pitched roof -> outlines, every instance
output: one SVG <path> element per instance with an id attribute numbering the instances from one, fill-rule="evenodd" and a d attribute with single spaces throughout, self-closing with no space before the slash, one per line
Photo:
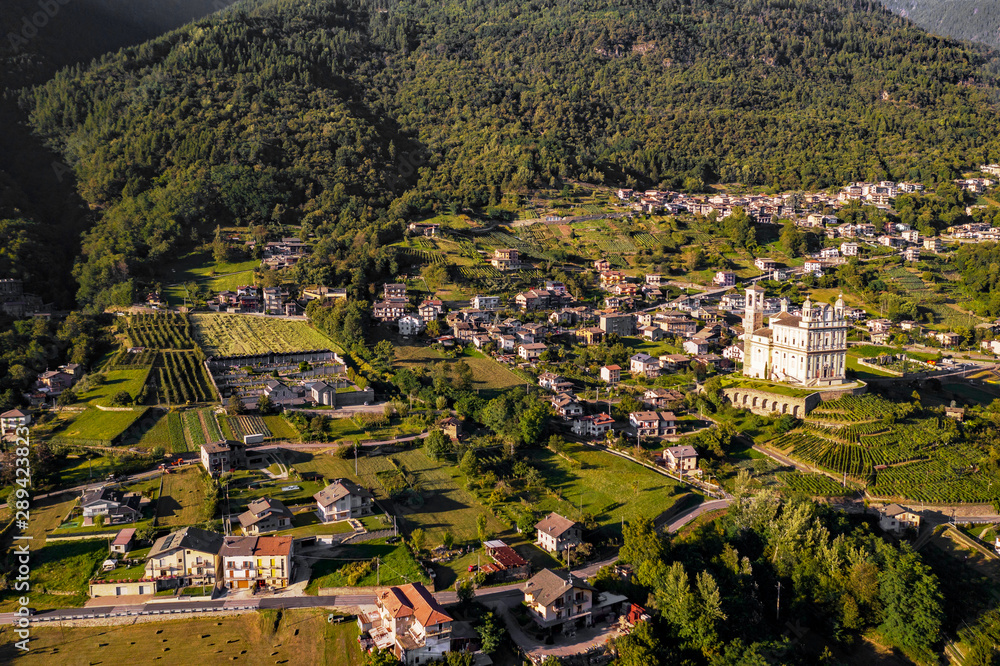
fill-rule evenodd
<path id="1" fill-rule="evenodd" d="M 667 449 L 674 458 L 694 457 L 697 455 L 695 449 L 689 445 L 678 445 Z"/>
<path id="2" fill-rule="evenodd" d="M 224 537 L 224 541 L 219 551 L 220 557 L 257 557 L 280 556 L 290 556 L 294 538 L 289 536 L 260 536 L 240 537 L 230 536 Z"/>
<path id="3" fill-rule="evenodd" d="M 293 516 L 292 512 L 280 501 L 268 497 L 264 497 L 253 501 L 248 505 L 247 510 L 238 517 L 240 523 L 244 526 L 250 526 L 270 516 L 275 515 L 291 519 Z"/>
<path id="4" fill-rule="evenodd" d="M 391 587 L 379 593 L 377 598 L 380 604 L 385 607 L 393 618 L 412 616 L 424 627 L 445 622 L 450 622 L 454 619 L 447 614 L 441 606 L 421 583 L 414 583 L 401 586 Z"/>
<path id="5" fill-rule="evenodd" d="M 371 498 L 372 496 L 368 490 L 347 479 L 336 479 L 329 485 L 317 493 L 312 496 L 321 506 L 328 506 L 334 503 L 338 500 L 346 496 L 354 494 L 364 498 Z"/>
<path id="6" fill-rule="evenodd" d="M 524 592 L 533 596 L 535 602 L 547 606 L 554 602 L 572 589 L 585 589 L 595 591 L 593 587 L 581 579 L 570 576 L 569 580 L 549 569 L 543 569 L 525 583 Z"/>
<path id="7" fill-rule="evenodd" d="M 19 409 L 13 409 L 0 414 L 0 418 L 20 418 L 28 416 L 29 414 Z"/>
<path id="8" fill-rule="evenodd" d="M 536 529 L 556 537 L 560 536 L 568 530 L 577 525 L 575 521 L 570 520 L 554 512 L 552 512 L 544 519 L 535 525 Z"/>
<path id="9" fill-rule="evenodd" d="M 136 529 L 134 528 L 127 528 L 121 530 L 116 537 L 112 545 L 119 545 L 123 546 L 128 544 L 133 539 Z"/>
<path id="10" fill-rule="evenodd" d="M 156 540 L 147 557 L 151 558 L 179 548 L 195 550 L 202 552 L 218 553 L 223 543 L 224 537 L 220 534 L 193 527 L 186 527 Z"/>

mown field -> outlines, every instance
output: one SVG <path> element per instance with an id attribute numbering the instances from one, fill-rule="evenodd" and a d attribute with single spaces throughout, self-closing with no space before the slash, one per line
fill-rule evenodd
<path id="1" fill-rule="evenodd" d="M 501 364 L 482 354 L 471 350 L 462 355 L 453 358 L 449 357 L 427 345 L 416 345 L 397 336 L 382 336 L 393 342 L 396 350 L 396 365 L 413 370 L 420 368 L 428 369 L 439 361 L 445 363 L 453 377 L 457 375 L 454 366 L 463 361 L 468 364 L 472 372 L 472 385 L 474 389 L 488 390 L 493 389 L 503 389 L 523 384 L 527 381 Z"/>
<path id="2" fill-rule="evenodd" d="M 139 395 L 149 376 L 151 369 L 139 367 L 135 369 L 117 369 L 104 372 L 105 382 L 78 396 L 77 404 L 84 404 L 109 406 L 111 397 L 120 391 L 125 391 L 134 399 Z"/>
<path id="3" fill-rule="evenodd" d="M 545 449 L 530 450 L 529 457 L 531 464 L 539 468 L 546 480 L 544 490 L 527 496 L 533 510 L 540 515 L 555 511 L 567 517 L 578 520 L 590 513 L 607 530 L 613 533 L 620 533 L 621 520 L 629 521 L 639 517 L 655 518 L 672 507 L 679 497 L 686 492 L 687 487 L 675 483 L 669 478 L 625 459 L 581 445 L 569 444 L 562 456 Z"/>
<path id="4" fill-rule="evenodd" d="M 248 355 L 271 352 L 286 352 L 325 349 L 339 350 L 335 343 L 304 321 L 287 320 L 250 315 L 202 313 L 191 315 L 196 337 L 206 354 L 217 356 Z"/>
<path id="5" fill-rule="evenodd" d="M 358 627 L 354 622 L 327 623 L 328 611 L 323 609 L 281 611 L 263 611 L 219 618 L 208 617 L 113 626 L 85 627 L 33 627 L 31 649 L 26 655 L 19 652 L 11 645 L 15 639 L 10 626 L 0 627 L 0 663 L 47 664 L 151 664 L 160 661 L 179 665 L 237 663 L 263 666 L 286 663 L 307 666 L 334 664 L 341 666 L 361 666 L 363 659 L 357 643 Z"/>
<path id="6" fill-rule="evenodd" d="M 474 495 L 463 487 L 460 473 L 452 466 L 444 466 L 431 460 L 419 450 L 410 450 L 387 456 L 362 457 L 358 459 L 358 475 L 354 472 L 355 461 L 323 453 L 307 454 L 300 453 L 291 465 L 300 472 L 318 472 L 327 479 L 348 478 L 375 490 L 377 496 L 386 497 L 388 485 L 397 469 L 389 459 L 394 459 L 406 473 L 412 474 L 423 501 L 421 506 L 413 507 L 398 502 L 394 508 L 403 522 L 399 525 L 408 531 L 418 527 L 424 529 L 429 545 L 435 546 L 440 544 L 446 531 L 458 541 L 477 542 L 476 520 L 485 510 Z M 504 530 L 505 526 L 489 516 L 489 528 L 498 533 Z"/>
<path id="7" fill-rule="evenodd" d="M 187 468 L 164 475 L 162 493 L 157 504 L 158 525 L 165 527 L 179 527 L 197 524 L 213 517 L 205 514 L 206 487 L 205 482 L 206 476 L 200 467 L 195 468 Z"/>
<path id="8" fill-rule="evenodd" d="M 107 442 L 113 439 L 130 427 L 140 418 L 144 415 L 148 408 L 143 407 L 121 411 L 102 411 L 95 408 L 89 408 L 80 413 L 71 420 L 52 432 L 52 436 L 58 439 L 65 439 L 99 441 Z"/>
<path id="9" fill-rule="evenodd" d="M 307 587 L 307 593 L 317 594 L 322 587 L 336 587 L 390 585 L 402 585 L 413 582 L 430 583 L 429 578 L 407 548 L 401 544 L 386 544 L 384 539 L 357 544 L 351 544 L 338 548 L 335 554 L 329 559 L 313 562 L 310 581 Z M 360 569 L 353 578 L 349 574 L 354 567 Z M 376 566 L 374 559 L 379 558 L 380 564 Z"/>

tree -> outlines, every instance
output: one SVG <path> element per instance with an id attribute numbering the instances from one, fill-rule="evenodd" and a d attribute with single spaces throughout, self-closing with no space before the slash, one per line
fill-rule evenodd
<path id="1" fill-rule="evenodd" d="M 270 414 L 275 409 L 275 405 L 272 399 L 265 393 L 261 393 L 257 402 L 257 408 L 260 414 L 265 415 Z"/>
<path id="2" fill-rule="evenodd" d="M 387 340 L 380 340 L 375 346 L 374 350 L 375 362 L 380 365 L 387 368 L 390 367 L 395 357 L 395 349 L 391 342 Z"/>
<path id="3" fill-rule="evenodd" d="M 422 552 L 425 544 L 425 531 L 421 528 L 415 528 L 410 535 L 410 543 L 416 555 Z"/>
<path id="4" fill-rule="evenodd" d="M 109 398 L 109 403 L 113 406 L 126 406 L 132 404 L 133 400 L 132 396 L 126 391 L 122 390 L 115 393 Z"/>
<path id="5" fill-rule="evenodd" d="M 495 652 L 500 645 L 506 633 L 506 626 L 491 611 L 484 615 L 476 626 L 476 631 L 480 635 L 482 651 L 487 654 L 491 654 Z"/>
<path id="6" fill-rule="evenodd" d="M 630 633 L 615 640 L 614 644 L 617 652 L 616 666 L 648 666 L 663 663 L 663 647 L 660 640 L 656 635 L 649 622 L 642 621 L 637 624 Z"/>
<path id="7" fill-rule="evenodd" d="M 477 529 L 477 533 L 480 541 L 483 542 L 488 541 L 492 535 L 488 527 L 488 520 L 486 514 L 479 514 L 476 519 Z"/>
<path id="8" fill-rule="evenodd" d="M 459 466 L 460 471 L 468 477 L 473 478 L 478 474 L 479 468 L 478 459 L 475 453 L 471 449 L 466 451 L 461 460 Z"/>
<path id="9" fill-rule="evenodd" d="M 448 437 L 440 430 L 434 430 L 425 438 L 424 449 L 425 453 L 432 459 L 436 461 L 448 454 L 451 448 L 451 443 Z"/>
<path id="10" fill-rule="evenodd" d="M 898 551 L 887 545 L 881 546 L 882 553 L 886 554 L 884 567 L 879 575 L 879 594 L 883 609 L 883 622 L 879 628 L 885 637 L 901 647 L 930 655 L 930 648 L 939 636 L 942 618 L 942 598 L 937 579 L 928 567 L 922 563 L 918 554 L 912 550 L 908 544 L 902 544 Z"/>
<path id="11" fill-rule="evenodd" d="M 454 544 L 454 538 L 451 533 L 446 531 L 442 538 L 442 544 L 445 548 L 449 550 L 453 548 Z"/>
<path id="12" fill-rule="evenodd" d="M 245 407 L 243 402 L 240 398 L 238 394 L 234 392 L 230 397 L 227 403 L 226 411 L 230 416 L 234 416 L 242 414 L 245 412 Z"/>
<path id="13" fill-rule="evenodd" d="M 465 579 L 456 584 L 456 589 L 457 597 L 459 602 L 464 605 L 468 605 L 474 597 L 474 588 L 471 579 Z"/>
<path id="14" fill-rule="evenodd" d="M 448 407 L 448 400 L 447 396 L 442 395 L 437 397 L 435 404 L 436 408 L 440 411 L 446 410 Z"/>
<path id="15" fill-rule="evenodd" d="M 391 649 L 376 649 L 365 654 L 364 659 L 365 666 L 399 666 L 400 663 L 394 654 Z"/>

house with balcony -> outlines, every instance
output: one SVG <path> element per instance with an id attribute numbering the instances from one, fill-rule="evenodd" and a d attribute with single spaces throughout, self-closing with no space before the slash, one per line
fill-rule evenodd
<path id="1" fill-rule="evenodd" d="M 254 536 L 270 532 L 292 528 L 293 513 L 280 501 L 267 497 L 263 497 L 250 502 L 246 511 L 240 514 L 238 518 L 244 535 Z"/>
<path id="2" fill-rule="evenodd" d="M 518 355 L 526 361 L 532 361 L 537 360 L 547 349 L 547 345 L 542 343 L 521 344 L 518 349 Z"/>
<path id="3" fill-rule="evenodd" d="M 500 296 L 482 295 L 475 295 L 471 300 L 471 304 L 474 309 L 479 310 L 494 311 L 500 308 Z"/>
<path id="4" fill-rule="evenodd" d="M 553 512 L 534 526 L 537 532 L 536 543 L 543 549 L 552 553 L 560 552 L 579 545 L 582 541 L 582 528 L 580 524 Z"/>
<path id="5" fill-rule="evenodd" d="M 507 248 L 503 249 L 496 249 L 490 262 L 493 267 L 499 270 L 504 271 L 519 268 L 520 264 L 519 251 L 516 249 Z"/>
<path id="6" fill-rule="evenodd" d="M 585 437 L 593 439 L 603 439 L 609 431 L 611 431 L 614 425 L 614 419 L 608 414 L 599 414 L 593 415 L 581 416 L 574 420 L 571 427 L 574 434 L 581 437 Z"/>
<path id="7" fill-rule="evenodd" d="M 629 423 L 640 437 L 654 437 L 671 436 L 677 434 L 677 417 L 671 412 L 642 411 L 629 413 Z"/>
<path id="8" fill-rule="evenodd" d="M 645 353 L 641 352 L 630 357 L 630 372 L 634 374 L 641 374 L 649 378 L 654 378 L 660 376 L 661 366 L 659 360 Z"/>
<path id="9" fill-rule="evenodd" d="M 571 419 L 583 415 L 583 408 L 573 395 L 566 393 L 560 393 L 552 398 L 553 409 L 557 415 L 565 419 Z"/>
<path id="10" fill-rule="evenodd" d="M 238 589 L 283 588 L 287 587 L 292 576 L 294 538 L 289 536 L 225 536 L 219 551 L 219 556 L 224 585 L 228 589 Z"/>
<path id="11" fill-rule="evenodd" d="M 141 517 L 140 505 L 141 501 L 141 495 L 134 493 L 127 493 L 105 486 L 86 492 L 81 496 L 80 505 L 83 517 L 92 519 L 102 515 L 106 524 L 128 523 L 138 521 Z"/>
<path id="12" fill-rule="evenodd" d="M 15 434 L 18 427 L 25 427 L 31 424 L 31 413 L 19 409 L 13 409 L 0 414 L 0 429 L 4 436 Z"/>
<path id="13" fill-rule="evenodd" d="M 190 584 L 214 584 L 220 564 L 219 554 L 224 538 L 221 534 L 193 527 L 187 527 L 162 537 L 155 541 L 146 558 L 145 575 L 149 579 L 178 578 L 186 580 Z"/>
<path id="14" fill-rule="evenodd" d="M 317 504 L 317 512 L 322 522 L 327 523 L 359 517 L 372 514 L 373 496 L 368 490 L 347 479 L 336 479 L 329 485 L 313 496 Z"/>
<path id="15" fill-rule="evenodd" d="M 595 588 L 571 574 L 558 574 L 549 569 L 543 569 L 525 583 L 523 588 L 524 602 L 529 611 L 529 616 L 541 629 L 563 628 L 564 631 L 570 628 L 588 626 L 592 623 L 592 612 Z"/>
<path id="16" fill-rule="evenodd" d="M 689 445 L 678 445 L 666 449 L 663 453 L 662 459 L 664 466 L 676 471 L 690 472 L 697 469 L 697 454 L 694 448 Z"/>
<path id="17" fill-rule="evenodd" d="M 920 515 L 896 504 L 892 504 L 878 511 L 879 515 L 879 525 L 882 530 L 896 535 L 901 536 L 909 529 L 913 529 L 919 531 L 921 523 L 921 519 Z"/>
<path id="18" fill-rule="evenodd" d="M 617 385 L 620 381 L 621 371 L 621 367 L 617 365 L 612 365 L 608 366 L 602 366 L 600 373 L 601 380 L 610 385 Z"/>
<path id="19" fill-rule="evenodd" d="M 363 608 L 357 617 L 360 630 L 369 634 L 371 646 L 383 650 L 389 650 L 403 664 L 410 666 L 429 664 L 443 659 L 446 653 L 452 651 L 452 632 L 454 620 L 420 582 L 391 587 L 377 593 L 374 607 Z"/>

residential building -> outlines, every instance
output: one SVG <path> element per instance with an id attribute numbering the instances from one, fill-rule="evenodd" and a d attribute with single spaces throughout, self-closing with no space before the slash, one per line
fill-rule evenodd
<path id="1" fill-rule="evenodd" d="M 736 285 L 736 274 L 731 271 L 717 271 L 713 279 L 713 284 L 722 287 L 728 287 Z"/>
<path id="2" fill-rule="evenodd" d="M 454 620 L 421 583 L 414 583 L 385 589 L 376 595 L 375 608 L 370 612 L 362 612 L 358 617 L 359 628 L 369 633 L 376 648 L 390 651 L 405 666 L 415 666 L 443 661 L 444 655 L 452 650 L 452 631 Z"/>
<path id="3" fill-rule="evenodd" d="M 224 586 L 229 589 L 286 588 L 292 578 L 294 538 L 290 536 L 226 536 L 219 550 Z"/>
<path id="4" fill-rule="evenodd" d="M 665 334 L 662 328 L 651 326 L 643 326 L 641 329 L 642 337 L 654 341 L 662 340 Z"/>
<path id="5" fill-rule="evenodd" d="M 591 327 L 587 328 L 579 329 L 575 331 L 575 336 L 579 344 L 589 345 L 600 344 L 605 334 L 604 330 L 598 327 Z"/>
<path id="6" fill-rule="evenodd" d="M 757 258 L 754 263 L 755 267 L 756 267 L 760 270 L 765 272 L 773 270 L 776 266 L 776 262 L 774 260 L 767 258 Z"/>
<path id="7" fill-rule="evenodd" d="M 941 252 L 943 245 L 941 239 L 938 237 L 929 237 L 923 239 L 923 249 L 933 252 L 937 253 Z"/>
<path id="8" fill-rule="evenodd" d="M 559 552 L 578 545 L 582 542 L 582 528 L 580 524 L 553 512 L 534 526 L 537 531 L 536 544 L 547 552 Z"/>
<path id="9" fill-rule="evenodd" d="M 92 519 L 99 516 L 104 516 L 104 524 L 128 523 L 138 521 L 141 517 L 140 505 L 141 501 L 141 495 L 136 493 L 126 493 L 108 486 L 103 486 L 94 490 L 83 492 L 80 502 L 83 517 Z"/>
<path id="10" fill-rule="evenodd" d="M 525 583 L 524 590 L 524 603 L 528 608 L 529 616 L 540 628 L 549 628 L 567 625 L 578 626 L 589 626 L 591 622 L 591 611 L 596 590 L 583 580 L 575 577 L 571 574 L 558 574 L 548 569 L 543 569 Z"/>
<path id="11" fill-rule="evenodd" d="M 642 411 L 629 413 L 629 423 L 640 437 L 657 437 L 675 435 L 677 430 L 676 421 L 676 416 L 671 412 Z"/>
<path id="12" fill-rule="evenodd" d="M 526 361 L 533 361 L 538 359 L 542 353 L 547 350 L 547 345 L 542 343 L 521 344 L 518 349 L 518 355 Z"/>
<path id="13" fill-rule="evenodd" d="M 471 305 L 474 309 L 492 311 L 500 309 L 500 296 L 491 296 L 475 295 L 471 301 Z"/>
<path id="14" fill-rule="evenodd" d="M 507 248 L 505 249 L 496 249 L 491 260 L 491 265 L 499 270 L 505 271 L 520 267 L 519 251 L 517 249 Z"/>
<path id="15" fill-rule="evenodd" d="M 193 527 L 187 527 L 162 537 L 155 541 L 147 556 L 145 571 L 146 577 L 155 579 L 176 577 L 185 579 L 194 584 L 210 583 L 214 584 L 219 567 L 219 553 L 223 543 L 223 535 Z"/>
<path id="16" fill-rule="evenodd" d="M 621 370 L 620 366 L 614 365 L 609 366 L 603 366 L 600 371 L 600 378 L 606 383 L 610 385 L 615 385 L 619 383 Z"/>
<path id="17" fill-rule="evenodd" d="M 635 334 L 635 318 L 632 314 L 616 313 L 601 313 L 599 319 L 599 326 L 606 334 L 614 333 L 621 336 L 630 336 Z"/>
<path id="18" fill-rule="evenodd" d="M 598 414 L 578 417 L 572 424 L 571 429 L 577 436 L 602 439 L 612 430 L 614 423 L 614 419 L 608 414 Z"/>
<path id="19" fill-rule="evenodd" d="M 10 435 L 15 433 L 17 428 L 21 427 L 25 427 L 31 424 L 31 414 L 20 409 L 12 409 L 0 414 L 0 429 L 3 435 Z"/>
<path id="20" fill-rule="evenodd" d="M 858 256 L 859 246 L 857 243 L 849 242 L 845 242 L 841 244 L 840 249 L 841 254 L 845 257 L 849 257 Z"/>
<path id="21" fill-rule="evenodd" d="M 770 317 L 768 327 L 761 326 L 763 315 L 762 289 L 748 289 L 746 310 L 743 322 L 745 352 L 743 374 L 749 377 L 788 382 L 810 386 L 830 386 L 844 383 L 846 368 L 847 324 L 845 318 L 843 297 L 838 298 L 834 306 L 825 305 L 814 307 L 808 298 L 803 305 L 801 315 L 796 316 L 789 314 L 783 301 L 781 313 Z"/>
<path id="22" fill-rule="evenodd" d="M 283 311 L 283 301 L 280 287 L 265 287 L 263 289 L 264 313 L 271 315 L 280 315 Z"/>
<path id="23" fill-rule="evenodd" d="M 373 496 L 368 490 L 347 479 L 336 479 L 329 485 L 313 496 L 317 504 L 317 512 L 322 522 L 326 523 L 364 516 L 372 514 Z"/>
<path id="24" fill-rule="evenodd" d="M 213 442 L 208 442 L 200 446 L 201 461 L 207 473 L 212 477 L 217 477 L 230 472 L 233 470 L 231 450 L 228 444 L 225 440 Z"/>
<path id="25" fill-rule="evenodd" d="M 396 283 L 384 284 L 383 298 L 387 300 L 400 299 L 407 299 L 407 288 L 405 284 Z"/>
<path id="26" fill-rule="evenodd" d="M 239 521 L 244 535 L 253 536 L 275 531 L 292 528 L 293 513 L 280 501 L 264 496 L 249 503 L 246 511 L 238 516 Z"/>
<path id="27" fill-rule="evenodd" d="M 410 303 L 404 298 L 394 298 L 374 303 L 372 313 L 374 318 L 384 322 L 395 321 L 404 315 Z"/>
<path id="28" fill-rule="evenodd" d="M 908 247 L 903 252 L 904 259 L 909 262 L 914 262 L 920 260 L 921 251 L 919 247 Z"/>
<path id="29" fill-rule="evenodd" d="M 552 397 L 552 402 L 554 410 L 557 415 L 566 419 L 571 419 L 583 415 L 583 406 L 571 395 L 564 392 Z"/>
<path id="30" fill-rule="evenodd" d="M 942 332 L 944 333 L 939 333 L 934 336 L 939 343 L 945 346 L 954 346 L 960 344 L 963 337 L 953 332 Z"/>
<path id="31" fill-rule="evenodd" d="M 418 307 L 417 311 L 420 318 L 425 322 L 431 321 L 437 319 L 444 311 L 444 306 L 442 301 L 437 299 L 426 299 Z"/>
<path id="32" fill-rule="evenodd" d="M 641 374 L 650 378 L 654 378 L 660 376 L 661 366 L 659 360 L 645 353 L 641 352 L 634 355 L 630 358 L 630 372 L 634 374 Z"/>
<path id="33" fill-rule="evenodd" d="M 405 336 L 412 336 L 417 335 L 423 331 L 425 327 L 425 323 L 423 318 L 419 316 L 408 315 L 404 315 L 397 320 L 397 324 L 400 335 Z"/>
<path id="34" fill-rule="evenodd" d="M 540 387 L 557 392 L 572 390 L 573 384 L 557 374 L 549 372 L 545 372 L 539 375 L 538 383 Z"/>
<path id="35" fill-rule="evenodd" d="M 693 471 L 697 469 L 697 454 L 694 448 L 689 445 L 678 445 L 666 449 L 663 454 L 664 465 L 671 469 L 684 472 Z"/>
<path id="36" fill-rule="evenodd" d="M 648 405 L 655 408 L 664 408 L 676 405 L 683 401 L 684 396 L 680 392 L 670 389 L 650 389 L 646 390 L 643 396 L 643 401 Z"/>
<path id="37" fill-rule="evenodd" d="M 709 345 L 706 339 L 695 336 L 688 340 L 685 340 L 682 346 L 685 354 L 696 355 L 708 353 Z"/>
<path id="38" fill-rule="evenodd" d="M 897 504 L 892 504 L 880 510 L 879 511 L 879 525 L 882 530 L 900 536 L 904 534 L 909 529 L 914 529 L 919 531 L 921 523 L 921 517 L 917 514 Z"/>

